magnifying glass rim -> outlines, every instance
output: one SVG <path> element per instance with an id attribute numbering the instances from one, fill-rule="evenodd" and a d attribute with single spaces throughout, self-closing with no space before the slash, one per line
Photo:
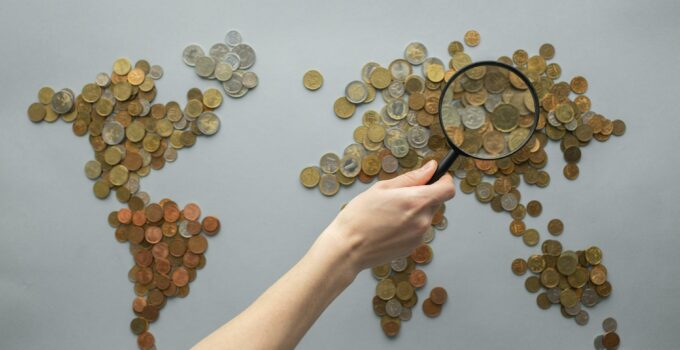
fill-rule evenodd
<path id="1" fill-rule="evenodd" d="M 513 155 L 523 148 L 533 135 L 536 129 L 540 115 L 540 106 L 537 93 L 533 85 L 525 74 L 514 67 L 504 63 L 496 61 L 478 61 L 465 66 L 455 73 L 447 83 L 442 91 L 439 102 L 439 122 L 448 144 L 457 152 L 468 157 L 480 160 L 492 160 L 501 159 Z M 518 76 L 526 84 L 534 102 L 534 121 L 531 128 L 529 136 L 517 149 L 502 156 L 491 158 L 484 158 L 472 155 L 464 151 L 454 144 L 446 132 L 442 116 L 442 107 L 444 100 L 444 96 L 449 87 L 457 78 L 468 70 L 483 65 L 491 65 L 510 70 L 512 72 Z"/>

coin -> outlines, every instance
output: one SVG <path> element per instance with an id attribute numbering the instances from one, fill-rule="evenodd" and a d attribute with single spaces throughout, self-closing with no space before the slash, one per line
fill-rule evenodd
<path id="1" fill-rule="evenodd" d="M 526 260 L 525 260 L 521 258 L 514 259 L 511 265 L 511 269 L 514 274 L 518 276 L 521 276 L 525 274 L 527 270 L 528 266 Z"/>
<path id="2" fill-rule="evenodd" d="M 611 317 L 605 318 L 602 323 L 602 327 L 605 332 L 615 332 L 617 329 L 617 322 L 614 318 Z"/>
<path id="3" fill-rule="evenodd" d="M 447 301 L 448 295 L 445 289 L 441 287 L 435 287 L 431 290 L 430 294 L 430 298 L 429 298 L 433 303 L 438 305 L 442 305 Z"/>
<path id="4" fill-rule="evenodd" d="M 308 167 L 303 169 L 300 175 L 300 181 L 305 187 L 310 188 L 316 187 L 319 183 L 321 175 L 319 169 L 315 167 Z"/>
<path id="5" fill-rule="evenodd" d="M 339 118 L 346 119 L 352 117 L 356 109 L 356 106 L 350 102 L 347 98 L 343 96 L 338 98 L 335 102 L 333 109 L 335 113 Z"/>
<path id="6" fill-rule="evenodd" d="M 427 50 L 425 46 L 421 43 L 417 42 L 413 42 L 408 44 L 405 50 L 404 54 L 404 58 L 411 64 L 415 65 L 419 65 L 423 63 L 427 57 Z"/>
<path id="7" fill-rule="evenodd" d="M 465 33 L 464 38 L 465 44 L 471 47 L 474 47 L 480 44 L 480 35 L 477 31 L 473 30 L 470 30 Z"/>
<path id="8" fill-rule="evenodd" d="M 346 87 L 345 92 L 345 96 L 349 102 L 356 104 L 364 102 L 368 96 L 368 89 L 365 83 L 361 81 L 356 80 L 349 83 Z"/>
<path id="9" fill-rule="evenodd" d="M 326 196 L 333 196 L 338 192 L 339 188 L 339 184 L 337 179 L 334 174 L 324 174 L 320 176 L 319 184 L 319 188 L 320 192 Z"/>
<path id="10" fill-rule="evenodd" d="M 564 229 L 564 225 L 561 220 L 557 219 L 551 219 L 548 224 L 548 229 L 549 233 L 555 236 L 556 236 L 560 235 L 563 231 Z"/>
<path id="11" fill-rule="evenodd" d="M 423 301 L 422 307 L 423 309 L 423 313 L 428 317 L 432 318 L 437 317 L 441 314 L 442 306 L 442 305 L 434 303 L 430 298 L 428 298 Z"/>
<path id="12" fill-rule="evenodd" d="M 313 91 L 318 90 L 323 84 L 323 77 L 319 71 L 315 70 L 309 70 L 304 74 L 303 79 L 303 84 L 306 89 Z"/>

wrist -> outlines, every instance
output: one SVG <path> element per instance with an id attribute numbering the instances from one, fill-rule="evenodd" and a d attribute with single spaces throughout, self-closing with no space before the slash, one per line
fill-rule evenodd
<path id="1" fill-rule="evenodd" d="M 309 252 L 323 262 L 320 262 L 329 268 L 329 276 L 336 276 L 339 283 L 345 287 L 351 284 L 361 270 L 361 265 L 357 260 L 352 248 L 352 244 L 343 233 L 343 232 L 332 224 L 324 230 Z"/>

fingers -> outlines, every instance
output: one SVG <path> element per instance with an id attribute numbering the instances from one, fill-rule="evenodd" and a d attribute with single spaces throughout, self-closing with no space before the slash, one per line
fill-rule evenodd
<path id="1" fill-rule="evenodd" d="M 420 168 L 403 174 L 390 180 L 381 181 L 384 188 L 396 188 L 425 185 L 427 182 L 433 175 L 436 169 L 436 161 L 432 160 L 424 165 Z"/>
<path id="2" fill-rule="evenodd" d="M 413 191 L 417 192 L 417 195 L 425 197 L 429 199 L 431 205 L 437 205 L 449 200 L 453 198 L 455 194 L 455 188 L 452 177 L 448 172 L 436 182 L 430 185 L 426 185 L 415 187 L 414 186 Z"/>

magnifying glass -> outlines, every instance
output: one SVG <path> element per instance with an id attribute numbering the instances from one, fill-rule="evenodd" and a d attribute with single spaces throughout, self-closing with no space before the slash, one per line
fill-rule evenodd
<path id="1" fill-rule="evenodd" d="M 451 150 L 439 163 L 437 169 L 428 184 L 434 183 L 446 173 L 458 156 L 463 155 L 471 158 L 483 160 L 494 160 L 504 158 L 518 151 L 529 141 L 535 130 L 539 119 L 540 107 L 537 93 L 530 81 L 522 72 L 511 66 L 497 61 L 480 61 L 466 66 L 456 72 L 446 84 L 439 101 L 439 121 Z"/>

